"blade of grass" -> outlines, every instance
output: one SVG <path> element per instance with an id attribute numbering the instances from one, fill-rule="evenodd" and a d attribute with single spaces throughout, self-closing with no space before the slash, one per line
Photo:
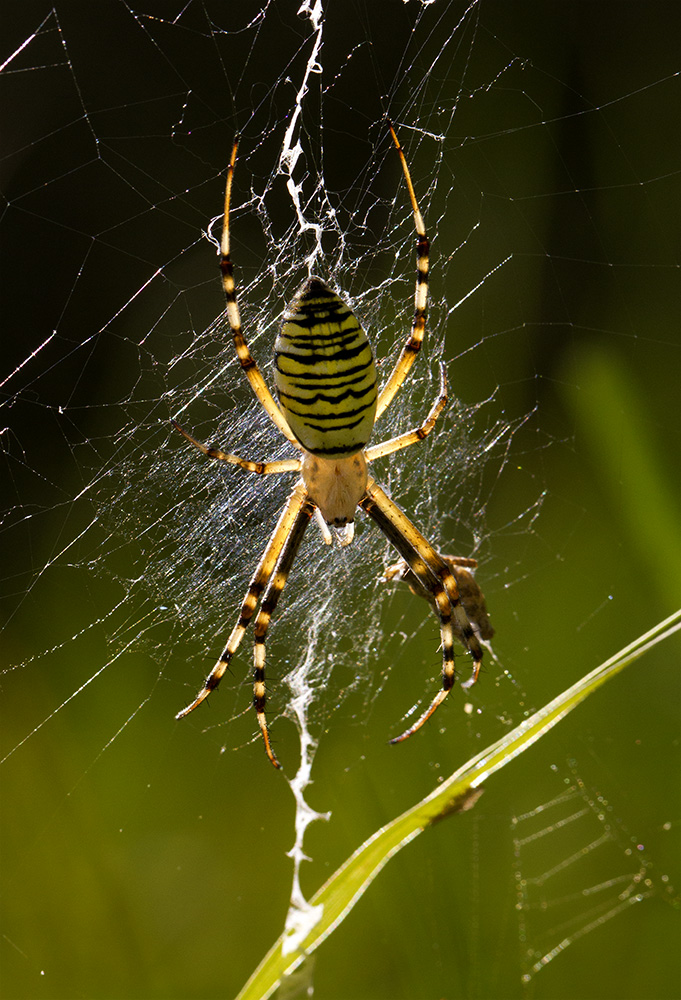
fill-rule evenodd
<path id="1" fill-rule="evenodd" d="M 272 994 L 284 976 L 294 971 L 342 921 L 390 858 L 426 828 L 449 814 L 471 808 L 481 793 L 480 784 L 527 749 L 599 687 L 654 646 L 681 629 L 681 609 L 597 667 L 501 739 L 471 759 L 424 799 L 372 835 L 331 877 L 310 900 L 310 912 L 315 922 L 300 939 L 293 942 L 284 934 L 277 940 L 239 994 L 237 1000 L 264 1000 Z"/>

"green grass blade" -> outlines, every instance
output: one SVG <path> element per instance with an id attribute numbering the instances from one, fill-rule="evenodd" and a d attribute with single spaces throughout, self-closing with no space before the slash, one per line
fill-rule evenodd
<path id="1" fill-rule="evenodd" d="M 298 935 L 282 935 L 268 953 L 239 994 L 237 1000 L 264 1000 L 272 994 L 284 976 L 293 972 L 341 922 L 389 859 L 427 827 L 447 815 L 472 807 L 481 793 L 480 785 L 489 777 L 527 749 L 605 682 L 657 644 L 681 629 L 681 609 L 589 673 L 501 739 L 470 760 L 423 800 L 376 832 L 335 872 L 310 901 L 309 921 Z"/>

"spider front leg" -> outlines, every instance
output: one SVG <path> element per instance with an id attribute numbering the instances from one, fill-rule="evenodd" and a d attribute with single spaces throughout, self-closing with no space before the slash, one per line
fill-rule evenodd
<path id="1" fill-rule="evenodd" d="M 254 648 L 254 679 L 253 702 L 268 758 L 277 769 L 281 766 L 272 749 L 265 714 L 266 695 L 265 676 L 265 642 L 270 622 L 296 556 L 305 531 L 316 507 L 310 500 L 306 500 L 298 512 L 289 532 L 280 554 L 274 571 L 267 585 L 254 626 L 255 643 Z"/>
<path id="2" fill-rule="evenodd" d="M 176 720 L 185 717 L 207 698 L 210 693 L 218 686 L 228 667 L 231 659 L 238 648 L 253 615 L 261 594 L 270 580 L 290 534 L 300 513 L 307 501 L 307 491 L 302 483 L 297 483 L 289 497 L 250 583 L 242 604 L 238 620 L 219 659 L 207 677 L 195 700 L 176 715 Z"/>
<path id="3" fill-rule="evenodd" d="M 427 540 L 376 483 L 370 479 L 360 505 L 378 525 L 403 558 L 425 592 L 431 595 L 439 618 L 443 652 L 442 687 L 419 719 L 401 735 L 389 742 L 396 743 L 405 740 L 418 730 L 433 714 L 452 688 L 456 678 L 454 659 L 454 623 L 474 661 L 473 683 L 477 680 L 483 655 L 481 646 L 462 606 L 453 571 Z"/>

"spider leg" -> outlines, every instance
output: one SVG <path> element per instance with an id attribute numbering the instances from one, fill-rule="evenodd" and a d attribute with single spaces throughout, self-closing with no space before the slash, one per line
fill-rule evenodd
<path id="1" fill-rule="evenodd" d="M 422 425 L 412 430 L 374 446 L 365 449 L 365 456 L 368 463 L 392 453 L 410 446 L 422 440 L 432 431 L 439 416 L 447 404 L 448 400 L 446 372 L 444 364 L 440 364 L 440 392 L 425 421 Z"/>
<path id="2" fill-rule="evenodd" d="M 422 727 L 449 693 L 456 679 L 454 660 L 454 621 L 474 661 L 472 684 L 477 680 L 483 655 L 480 644 L 463 608 L 452 569 L 405 515 L 373 480 L 369 479 L 366 492 L 359 504 L 378 525 L 406 562 L 421 586 L 434 601 L 440 622 L 443 652 L 442 687 L 418 720 L 399 736 L 389 742 L 396 743 L 405 740 Z"/>
<path id="3" fill-rule="evenodd" d="M 315 509 L 315 517 L 322 536 L 323 540 L 326 545 L 331 545 L 333 541 L 333 536 L 318 506 Z"/>
<path id="4" fill-rule="evenodd" d="M 238 648 L 253 615 L 260 596 L 271 577 L 283 549 L 301 511 L 308 504 L 306 488 L 300 481 L 294 486 L 252 578 L 242 604 L 238 620 L 231 633 L 222 654 L 209 674 L 194 701 L 176 715 L 176 719 L 183 718 L 196 708 L 218 685 L 229 665 L 231 659 Z"/>
<path id="5" fill-rule="evenodd" d="M 415 295 L 415 309 L 411 332 L 389 377 L 378 397 L 376 415 L 376 421 L 389 405 L 404 381 L 422 345 L 425 330 L 428 294 L 429 240 L 427 236 L 423 219 L 419 209 L 405 156 L 395 132 L 391 124 L 390 131 L 400 159 L 412 207 L 417 238 L 417 273 Z"/>
<path id="6" fill-rule="evenodd" d="M 232 332 L 237 356 L 242 368 L 256 396 L 274 423 L 284 435 L 295 447 L 300 448 L 280 408 L 274 399 L 251 353 L 242 331 L 230 252 L 229 220 L 232 184 L 238 145 L 238 140 L 234 142 L 228 168 L 225 195 L 223 229 L 221 243 L 220 266 L 223 288 L 225 294 L 227 318 Z"/>
<path id="7" fill-rule="evenodd" d="M 440 553 L 442 558 L 452 569 L 463 608 L 478 637 L 483 640 L 490 640 L 494 635 L 494 629 L 490 622 L 484 595 L 471 571 L 476 569 L 478 565 L 476 559 L 448 555 Z M 403 581 L 415 595 L 427 600 L 437 614 L 437 605 L 432 593 L 427 591 L 412 572 L 405 560 L 400 561 L 387 567 L 382 577 L 386 582 Z M 456 638 L 465 646 L 465 641 L 458 628 L 457 622 L 453 621 L 453 625 Z M 462 684 L 463 688 L 470 686 L 469 682 Z"/>
<path id="8" fill-rule="evenodd" d="M 271 474 L 295 471 L 300 471 L 301 463 L 299 459 L 284 460 L 269 462 L 256 462 L 239 457 L 205 445 L 197 440 L 182 428 L 175 420 L 171 420 L 171 424 L 192 444 L 208 457 L 237 465 L 249 471 L 261 474 Z"/>
<path id="9" fill-rule="evenodd" d="M 270 622 L 296 556 L 305 531 L 315 509 L 315 505 L 308 498 L 299 510 L 289 531 L 275 567 L 265 590 L 254 626 L 255 643 L 254 648 L 254 673 L 253 702 L 268 758 L 277 769 L 281 766 L 272 749 L 265 714 L 266 695 L 265 674 L 266 638 Z"/>

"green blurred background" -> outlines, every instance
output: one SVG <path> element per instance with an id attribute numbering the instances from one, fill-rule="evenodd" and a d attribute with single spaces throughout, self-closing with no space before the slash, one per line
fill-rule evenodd
<path id="1" fill-rule="evenodd" d="M 33 36 L 0 77 L 4 121 L 3 368 L 12 373 L 53 332 L 58 335 L 3 387 L 4 486 L 8 512 L 3 542 L 0 990 L 5 997 L 233 997 L 282 929 L 290 891 L 294 808 L 288 785 L 266 762 L 248 711 L 225 730 L 172 721 L 201 672 L 180 646 L 163 660 L 124 645 L 144 610 L 124 604 L 114 564 L 109 579 L 87 571 L 100 550 L 90 507 L 74 500 L 116 456 L 121 400 L 162 364 L 163 352 L 144 344 L 143 331 L 162 330 L 171 355 L 181 332 L 206 328 L 222 308 L 212 251 L 199 236 L 217 210 L 229 139 L 255 106 L 266 108 L 270 155 L 283 133 L 310 33 L 295 4 L 258 5 L 188 4 L 41 4 L 34 1 L 3 13 L 3 60 Z M 437 175 L 446 203 L 434 193 L 433 293 L 456 303 L 501 260 L 511 259 L 453 313 L 446 331 L 453 391 L 470 405 L 498 388 L 493 415 L 511 420 L 537 408 L 517 434 L 502 474 L 486 482 L 482 583 L 496 627 L 495 652 L 464 716 L 458 691 L 434 723 L 402 747 L 386 746 L 408 706 L 429 693 L 438 668 L 435 627 L 421 627 L 409 642 L 388 641 L 376 668 L 385 688 L 368 710 L 362 691 L 327 717 L 309 801 L 332 819 L 309 830 L 302 888 L 309 896 L 363 840 L 499 734 L 679 606 L 679 265 L 678 4 L 481 4 L 461 23 L 463 4 L 329 3 L 324 38 L 323 111 L 326 179 L 337 192 L 358 181 L 385 104 L 397 123 L 424 79 L 419 126 L 447 139 L 415 148 L 412 166 L 418 192 Z M 679 956 L 679 644 L 666 643 L 610 684 L 529 752 L 493 779 L 475 810 L 428 831 L 394 860 L 316 957 L 313 983 L 322 998 L 530 997 L 679 997 Z M 393 598 L 382 626 L 387 637 L 415 628 L 426 611 L 406 592 Z M 280 718 L 276 751 L 287 764 L 296 760 L 297 734 Z M 339 577 L 347 592 L 348 628 L 362 629 L 363 594 Z M 642 902 L 618 909 L 618 894 L 640 868 Z M 532 962 L 567 939 L 570 946 L 525 983 Z M 397 500 L 413 510 L 420 484 L 393 485 Z M 258 271 L 258 246 L 242 246 L 244 268 Z M 290 621 L 274 648 L 302 638 Z M 558 865 L 562 871 L 542 886 L 531 880 Z M 546 807 L 574 787 L 570 803 Z M 321 112 L 311 93 L 308 124 Z M 581 889 L 608 883 L 591 899 Z"/>

